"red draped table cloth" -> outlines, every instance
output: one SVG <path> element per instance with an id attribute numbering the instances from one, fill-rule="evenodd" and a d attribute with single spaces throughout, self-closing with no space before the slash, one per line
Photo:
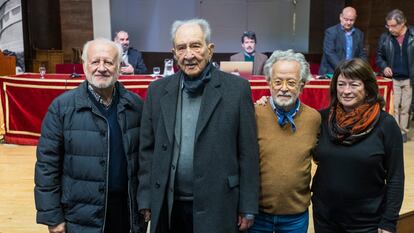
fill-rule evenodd
<path id="1" fill-rule="evenodd" d="M 84 76 L 76 79 L 72 79 L 66 74 L 47 74 L 44 79 L 40 79 L 38 74 L 24 74 L 10 77 L 6 76 L 0 77 L 1 92 L 1 104 L 4 121 L 4 138 L 6 143 L 23 144 L 36 145 L 40 134 L 41 124 L 44 117 L 51 102 L 59 95 L 66 91 L 74 88 L 84 81 Z M 329 106 L 329 90 L 330 80 L 313 80 L 306 84 L 305 88 L 300 97 L 302 102 L 318 110 L 325 108 Z M 124 84 L 126 88 L 145 98 L 148 86 L 155 79 L 149 75 L 129 75 L 127 76 L 122 76 L 118 79 Z M 250 76 L 246 78 L 250 83 L 252 91 L 252 97 L 254 101 L 265 95 L 270 95 L 268 85 L 263 76 Z M 392 81 L 386 79 L 378 78 L 380 92 L 384 97 L 386 101 L 386 111 L 392 111 Z"/>

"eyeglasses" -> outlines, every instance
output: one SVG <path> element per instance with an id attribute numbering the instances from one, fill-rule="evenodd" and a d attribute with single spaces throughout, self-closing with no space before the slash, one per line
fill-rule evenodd
<path id="1" fill-rule="evenodd" d="M 279 79 L 275 79 L 271 81 L 272 87 L 275 89 L 279 89 L 285 86 L 285 84 L 288 89 L 296 89 L 298 87 L 299 83 L 297 80 L 293 79 L 284 79 L 286 80 Z"/>
<path id="2" fill-rule="evenodd" d="M 387 29 L 396 28 L 402 25 L 403 24 L 401 24 L 387 25 L 386 23 L 385 28 Z"/>

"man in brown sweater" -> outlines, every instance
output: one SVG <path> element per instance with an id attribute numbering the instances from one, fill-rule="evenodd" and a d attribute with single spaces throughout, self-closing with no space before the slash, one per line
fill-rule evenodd
<path id="1" fill-rule="evenodd" d="M 311 153 L 312 149 L 316 144 L 321 121 L 320 114 L 315 110 L 300 102 L 299 96 L 310 76 L 309 71 L 309 65 L 302 54 L 289 51 L 275 51 L 267 61 L 264 67 L 265 75 L 269 85 L 271 96 L 265 105 L 256 105 L 256 116 L 260 157 L 261 190 L 260 199 L 260 211 L 249 233 L 267 232 L 290 233 L 306 233 L 308 228 L 308 207 L 310 203 Z"/>

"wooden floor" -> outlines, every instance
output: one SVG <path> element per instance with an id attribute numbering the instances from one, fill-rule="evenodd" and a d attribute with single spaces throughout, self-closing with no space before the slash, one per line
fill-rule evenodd
<path id="1" fill-rule="evenodd" d="M 0 233 L 43 233 L 47 232 L 47 227 L 35 224 L 35 212 L 33 192 L 34 184 L 33 180 L 35 157 L 35 146 L 21 146 L 2 144 L 0 146 Z M 406 179 L 405 186 L 405 196 L 401 212 L 401 214 L 414 210 L 414 140 L 404 144 L 405 170 Z M 312 221 L 310 223 L 309 232 L 313 233 Z"/>

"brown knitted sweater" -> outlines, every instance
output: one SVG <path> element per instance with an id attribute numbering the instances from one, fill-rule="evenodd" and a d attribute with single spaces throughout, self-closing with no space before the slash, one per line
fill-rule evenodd
<path id="1" fill-rule="evenodd" d="M 296 129 L 296 133 L 292 131 L 289 123 L 282 127 L 278 124 L 276 115 L 273 111 L 269 103 L 265 106 L 255 106 L 260 154 L 261 194 L 260 195 L 260 210 L 273 215 L 302 213 L 307 209 L 310 203 L 311 158 L 311 149 L 316 145 L 321 119 L 319 112 L 314 109 L 307 106 L 302 103 L 298 112 L 294 118 Z"/>

